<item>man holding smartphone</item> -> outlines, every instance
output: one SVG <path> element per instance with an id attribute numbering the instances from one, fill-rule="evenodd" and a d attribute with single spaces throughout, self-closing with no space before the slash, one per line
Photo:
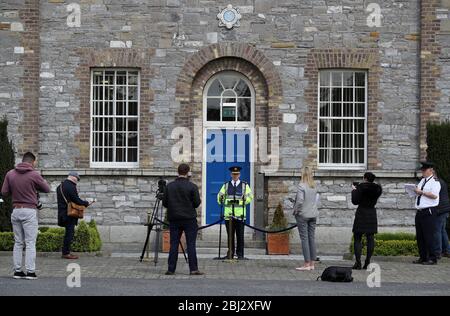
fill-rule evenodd
<path id="1" fill-rule="evenodd" d="M 80 180 L 79 174 L 75 171 L 71 171 L 66 179 L 56 188 L 58 208 L 58 225 L 65 228 L 65 233 L 62 251 L 62 259 L 77 259 L 79 258 L 71 253 L 71 246 L 75 231 L 75 227 L 78 223 L 78 218 L 68 216 L 67 211 L 67 202 L 71 202 L 88 207 L 90 205 L 95 202 L 90 202 L 80 199 L 78 194 L 77 185 Z"/>

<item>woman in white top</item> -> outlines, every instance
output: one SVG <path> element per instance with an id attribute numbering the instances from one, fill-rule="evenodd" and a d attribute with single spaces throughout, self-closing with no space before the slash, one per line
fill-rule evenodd
<path id="1" fill-rule="evenodd" d="M 295 216 L 297 223 L 302 245 L 302 249 L 305 262 L 303 266 L 295 269 L 302 271 L 314 270 L 314 263 L 316 259 L 315 232 L 316 222 L 318 215 L 318 200 L 319 200 L 315 182 L 312 175 L 311 169 L 307 167 L 302 169 L 302 175 L 300 183 L 298 186 L 296 198 L 294 205 L 294 211 L 293 215 Z"/>

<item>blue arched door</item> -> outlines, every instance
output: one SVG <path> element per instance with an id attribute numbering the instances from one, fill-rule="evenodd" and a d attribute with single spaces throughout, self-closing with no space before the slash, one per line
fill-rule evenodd
<path id="1" fill-rule="evenodd" d="M 240 179 L 251 186 L 251 158 L 250 154 L 251 142 L 251 130 L 247 129 L 206 129 L 206 224 L 212 223 L 218 220 L 221 214 L 221 208 L 217 202 L 217 195 L 223 184 L 231 179 L 229 168 L 232 166 L 238 166 L 242 167 Z M 246 205 L 246 221 L 250 224 L 250 213 L 251 205 Z"/>

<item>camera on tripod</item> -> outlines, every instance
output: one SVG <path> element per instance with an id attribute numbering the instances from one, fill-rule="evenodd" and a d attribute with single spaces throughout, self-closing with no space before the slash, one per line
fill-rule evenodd
<path id="1" fill-rule="evenodd" d="M 156 198 L 160 200 L 162 200 L 164 198 L 164 194 L 166 186 L 166 181 L 161 178 L 158 182 L 158 189 L 156 194 Z"/>

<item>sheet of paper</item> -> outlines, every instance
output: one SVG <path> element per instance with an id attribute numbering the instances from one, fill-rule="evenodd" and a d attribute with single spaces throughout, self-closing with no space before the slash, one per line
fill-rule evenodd
<path id="1" fill-rule="evenodd" d="M 405 184 L 405 191 L 410 197 L 414 198 L 416 197 L 416 193 L 414 191 L 416 187 L 416 185 L 414 184 Z"/>

